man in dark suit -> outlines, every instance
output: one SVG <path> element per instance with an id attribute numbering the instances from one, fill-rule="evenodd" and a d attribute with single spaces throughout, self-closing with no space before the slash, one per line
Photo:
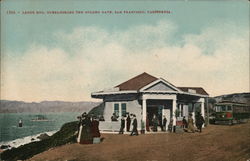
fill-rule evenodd
<path id="1" fill-rule="evenodd" d="M 201 134 L 202 130 L 202 126 L 205 122 L 205 121 L 203 117 L 199 111 L 196 116 L 196 126 L 200 132 Z"/>
<path id="2" fill-rule="evenodd" d="M 131 121 L 129 113 L 127 115 L 126 124 L 127 122 L 126 127 L 127 132 L 131 131 L 130 130 L 130 127 Z"/>
<path id="3" fill-rule="evenodd" d="M 133 124 L 132 122 L 133 127 L 132 131 L 130 135 L 130 136 L 137 135 L 138 135 L 137 125 L 137 121 L 136 116 L 137 115 L 133 114 Z"/>
<path id="4" fill-rule="evenodd" d="M 120 129 L 119 134 L 123 134 L 124 132 L 125 124 L 125 120 L 123 115 L 121 118 L 121 125 Z"/>
<path id="5" fill-rule="evenodd" d="M 163 131 L 166 131 L 166 128 L 167 120 L 165 116 L 162 117 L 164 117 L 163 122 Z"/>

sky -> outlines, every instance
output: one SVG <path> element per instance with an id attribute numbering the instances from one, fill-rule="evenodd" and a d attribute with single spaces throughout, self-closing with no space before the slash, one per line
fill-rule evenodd
<path id="1" fill-rule="evenodd" d="M 128 1 L 99 0 L 93 1 L 67 0 L 46 0 L 42 1 L 34 0 L 10 0 L 1 2 L 1 99 L 27 101 L 27 102 L 49 100 L 76 101 L 97 101 L 91 98 L 91 93 L 113 87 L 141 73 L 146 72 L 154 76 L 164 78 L 176 86 L 195 87 L 202 87 L 212 96 L 242 92 L 249 92 L 249 4 L 247 0 L 235 1 L 168 1 L 160 0 L 156 1 L 146 0 Z M 76 11 L 112 11 L 112 15 L 108 13 L 92 14 L 77 14 Z M 115 14 L 114 11 L 146 11 L 142 14 Z M 73 11 L 75 14 L 48 14 L 47 11 Z M 171 11 L 167 14 L 149 14 L 146 12 L 155 10 Z M 46 14 L 24 14 L 24 11 L 41 11 Z"/>

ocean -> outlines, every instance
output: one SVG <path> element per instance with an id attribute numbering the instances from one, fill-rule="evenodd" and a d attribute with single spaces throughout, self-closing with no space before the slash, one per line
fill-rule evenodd
<path id="1" fill-rule="evenodd" d="M 60 129 L 63 124 L 69 122 L 78 120 L 75 118 L 81 114 L 78 112 L 63 112 L 61 113 L 0 113 L 0 143 L 6 142 L 29 136 L 31 136 L 46 132 L 57 131 Z M 18 123 L 21 118 L 23 125 L 23 127 L 18 127 Z M 42 118 L 46 119 L 42 121 L 35 121 L 33 120 L 38 118 L 36 117 Z"/>

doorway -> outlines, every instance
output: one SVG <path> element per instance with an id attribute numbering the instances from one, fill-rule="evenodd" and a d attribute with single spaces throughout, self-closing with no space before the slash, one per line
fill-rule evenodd
<path id="1" fill-rule="evenodd" d="M 147 115 L 149 122 L 149 126 L 153 126 L 153 118 L 154 114 L 158 119 L 160 123 L 162 120 L 162 114 L 163 106 L 159 105 L 148 105 L 147 108 Z"/>

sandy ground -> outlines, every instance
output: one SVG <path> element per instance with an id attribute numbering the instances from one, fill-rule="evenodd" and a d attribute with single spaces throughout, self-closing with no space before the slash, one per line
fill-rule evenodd
<path id="1" fill-rule="evenodd" d="M 85 145 L 75 144 L 70 144 L 52 149 L 37 155 L 29 160 L 37 160 L 41 161 L 48 160 L 62 160 L 75 161 L 79 160 L 88 161 L 169 161 L 200 161 L 204 160 L 211 161 L 250 161 L 250 122 L 233 126 L 217 125 L 211 125 L 204 129 L 202 133 L 188 133 L 178 134 L 172 133 L 150 134 L 135 136 L 112 134 L 103 134 L 104 141 L 100 144 Z"/>

